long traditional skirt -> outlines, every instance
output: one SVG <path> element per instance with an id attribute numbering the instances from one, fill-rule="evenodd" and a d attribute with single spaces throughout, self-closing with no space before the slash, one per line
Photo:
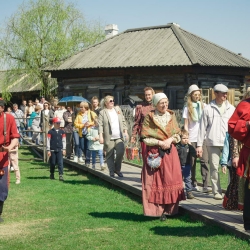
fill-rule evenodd
<path id="1" fill-rule="evenodd" d="M 177 151 L 175 146 L 173 144 L 170 154 L 165 153 L 162 159 L 162 163 L 160 167 L 156 170 L 152 170 L 147 164 L 146 159 L 144 162 L 142 172 L 142 199 L 143 203 L 144 215 L 149 216 L 154 216 L 159 217 L 163 214 L 173 215 L 178 213 L 178 209 L 179 201 L 185 200 L 185 195 L 184 191 L 183 186 L 182 176 L 180 163 Z M 149 150 L 153 153 L 155 153 L 158 151 L 158 147 L 151 147 L 147 146 L 146 156 Z"/>
<path id="2" fill-rule="evenodd" d="M 238 190 L 239 178 L 236 174 L 236 170 L 237 169 L 233 168 L 229 170 L 230 174 L 230 182 L 226 191 L 223 202 L 223 207 L 228 210 L 237 210 L 238 208 Z"/>

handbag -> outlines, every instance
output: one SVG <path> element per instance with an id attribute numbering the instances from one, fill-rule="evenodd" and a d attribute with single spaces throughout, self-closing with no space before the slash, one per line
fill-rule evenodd
<path id="1" fill-rule="evenodd" d="M 23 122 L 20 122 L 20 128 L 25 128 L 25 126 Z"/>
<path id="2" fill-rule="evenodd" d="M 148 154 L 147 161 L 148 166 L 151 167 L 151 171 L 153 168 L 154 170 L 160 167 L 161 163 L 162 163 L 162 159 L 159 154 L 160 153 L 153 154 L 149 152 Z"/>

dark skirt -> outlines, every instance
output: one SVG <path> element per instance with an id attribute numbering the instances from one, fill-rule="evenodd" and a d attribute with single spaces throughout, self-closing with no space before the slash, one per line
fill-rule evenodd
<path id="1" fill-rule="evenodd" d="M 244 203 L 243 216 L 244 226 L 245 230 L 250 230 L 250 181 L 247 179 L 245 182 L 245 190 Z"/>
<path id="2" fill-rule="evenodd" d="M 238 208 L 238 189 L 239 179 L 237 175 L 236 174 L 236 169 L 232 167 L 232 168 L 229 169 L 230 178 L 230 182 L 226 191 L 223 202 L 223 207 L 228 210 L 237 210 Z"/>

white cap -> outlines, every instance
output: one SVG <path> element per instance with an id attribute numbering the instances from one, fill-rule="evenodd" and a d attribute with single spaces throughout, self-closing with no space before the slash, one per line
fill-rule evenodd
<path id="1" fill-rule="evenodd" d="M 197 85 L 194 84 L 190 86 L 188 90 L 188 94 L 189 96 L 192 92 L 197 91 L 201 91 Z"/>
<path id="2" fill-rule="evenodd" d="M 216 84 L 213 89 L 215 92 L 221 92 L 225 93 L 228 92 L 228 88 L 223 84 Z"/>

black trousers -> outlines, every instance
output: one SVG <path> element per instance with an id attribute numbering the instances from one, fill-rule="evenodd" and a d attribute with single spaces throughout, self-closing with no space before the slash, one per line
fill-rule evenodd
<path id="1" fill-rule="evenodd" d="M 243 216 L 244 226 L 245 230 L 250 230 L 250 189 L 249 182 L 250 184 L 249 180 L 246 180 L 245 183 L 245 190 L 244 203 Z"/>
<path id="2" fill-rule="evenodd" d="M 63 155 L 62 151 L 54 152 L 56 151 L 51 151 L 50 164 L 50 173 L 53 174 L 54 174 L 55 170 L 56 163 L 58 165 L 58 169 L 59 175 L 63 175 Z"/>
<path id="3" fill-rule="evenodd" d="M 5 174 L 2 176 L 0 176 L 0 201 L 4 202 L 7 198 L 8 194 L 8 167 L 4 167 L 3 170 L 4 168 Z"/>
<path id="4" fill-rule="evenodd" d="M 72 133 L 66 133 L 66 156 L 69 157 L 71 156 L 73 147 L 73 137 Z"/>

